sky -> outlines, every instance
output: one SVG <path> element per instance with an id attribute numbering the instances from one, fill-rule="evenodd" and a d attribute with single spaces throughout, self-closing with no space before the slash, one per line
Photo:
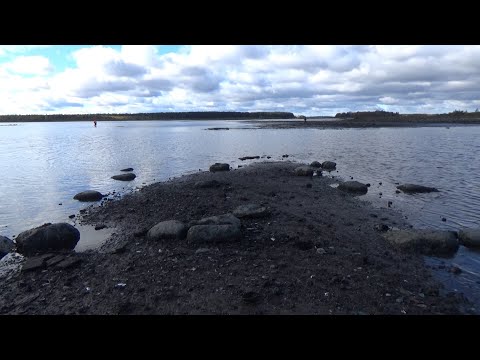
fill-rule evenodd
<path id="1" fill-rule="evenodd" d="M 334 115 L 339 112 L 384 110 L 405 113 L 444 113 L 456 110 L 473 111 L 480 107 L 480 46 L 464 45 L 388 45 L 334 45 L 242 45 L 84 45 L 0 45 L 0 114 L 51 114 L 128 113 L 191 111 L 285 111 L 300 115 Z"/>

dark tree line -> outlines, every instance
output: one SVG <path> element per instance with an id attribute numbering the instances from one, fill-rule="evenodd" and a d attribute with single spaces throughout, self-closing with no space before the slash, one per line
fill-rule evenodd
<path id="1" fill-rule="evenodd" d="M 288 112 L 160 112 L 158 113 L 117 114 L 63 114 L 41 115 L 0 115 L 0 122 L 28 122 L 61 121 L 91 121 L 94 119 L 98 121 L 112 121 L 155 120 L 227 120 L 258 119 L 290 119 L 295 118 L 295 114 Z"/>

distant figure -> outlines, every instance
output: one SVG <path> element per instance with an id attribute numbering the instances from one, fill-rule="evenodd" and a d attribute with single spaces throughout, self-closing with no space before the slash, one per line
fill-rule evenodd
<path id="1" fill-rule="evenodd" d="M 304 122 L 308 121 L 307 120 L 307 119 L 304 115 Z"/>
<path id="2" fill-rule="evenodd" d="M 94 127 L 97 127 L 97 122 L 98 121 L 94 120 Z"/>

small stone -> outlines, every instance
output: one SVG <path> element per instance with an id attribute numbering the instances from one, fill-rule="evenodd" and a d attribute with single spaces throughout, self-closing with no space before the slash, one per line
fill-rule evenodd
<path id="1" fill-rule="evenodd" d="M 447 219 L 444 217 L 440 220 L 442 220 L 442 222 L 446 222 Z"/>
<path id="2" fill-rule="evenodd" d="M 71 219 L 75 218 L 75 215 L 73 214 L 71 215 L 69 215 L 70 220 Z"/>
<path id="3" fill-rule="evenodd" d="M 450 268 L 450 272 L 456 275 L 460 274 L 461 272 L 462 274 L 462 269 L 456 266 L 454 266 Z"/>

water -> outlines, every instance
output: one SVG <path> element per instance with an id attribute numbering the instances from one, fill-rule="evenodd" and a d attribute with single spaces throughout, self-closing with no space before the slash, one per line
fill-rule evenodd
<path id="1" fill-rule="evenodd" d="M 46 222 L 74 222 L 67 217 L 90 205 L 72 199 L 76 193 L 90 189 L 102 192 L 127 192 L 151 183 L 206 169 L 214 162 L 228 162 L 235 168 L 250 161 L 241 162 L 238 157 L 253 155 L 270 155 L 272 160 L 282 160 L 281 154 L 290 154 L 289 159 L 298 161 L 329 160 L 336 161 L 338 171 L 332 175 L 372 184 L 364 199 L 371 201 L 378 207 L 387 207 L 388 201 L 393 201 L 393 207 L 401 211 L 416 228 L 457 229 L 464 227 L 480 227 L 480 126 L 449 126 L 402 128 L 327 129 L 256 129 L 253 123 L 246 121 L 131 121 L 127 122 L 99 122 L 96 129 L 91 122 L 24 123 L 0 127 L 0 234 L 8 237 Z M 445 281 L 480 302 L 480 253 L 462 247 L 455 258 L 438 260 L 460 265 L 464 272 L 458 276 L 451 275 Z M 414 183 L 437 187 L 441 192 L 411 195 L 395 193 L 395 183 Z M 133 167 L 137 178 L 130 182 L 121 182 L 109 178 L 127 167 Z M 204 130 L 211 127 L 227 127 L 231 130 Z M 79 248 L 89 248 L 92 244 L 85 245 L 80 239 Z"/>

